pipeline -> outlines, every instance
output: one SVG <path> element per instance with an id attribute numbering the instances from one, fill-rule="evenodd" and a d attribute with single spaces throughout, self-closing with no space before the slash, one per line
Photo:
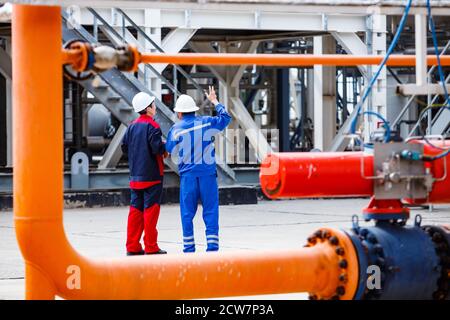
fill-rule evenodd
<path id="1" fill-rule="evenodd" d="M 106 46 L 98 46 L 74 40 L 66 44 L 62 52 L 62 64 L 71 65 L 73 69 L 79 72 L 91 71 L 100 72 L 115 67 L 123 71 L 136 71 L 139 63 L 153 64 L 158 63 L 168 63 L 182 65 L 224 65 L 229 66 L 250 64 L 285 67 L 290 66 L 301 66 L 310 67 L 315 65 L 334 66 L 346 66 L 377 65 L 383 60 L 384 56 L 366 56 L 331 54 L 324 54 L 320 55 L 306 54 L 297 55 L 291 54 L 233 54 L 185 53 L 170 54 L 164 53 L 141 53 L 133 45 L 123 45 L 116 49 Z M 409 66 L 415 66 L 415 55 L 391 55 L 385 64 L 392 67 Z M 427 55 L 427 63 L 429 66 L 438 64 L 436 55 Z M 450 66 L 450 56 L 440 56 L 440 63 L 444 66 Z"/>
<path id="2" fill-rule="evenodd" d="M 127 47 L 116 50 L 72 43 L 68 52 L 61 51 L 61 16 L 59 7 L 14 5 L 12 26 L 14 58 L 13 62 L 14 136 L 14 219 L 17 238 L 25 263 L 26 299 L 53 299 L 56 295 L 69 299 L 181 299 L 296 292 L 309 292 L 311 299 L 428 298 L 443 299 L 448 297 L 450 243 L 449 228 L 436 226 L 422 227 L 418 218 L 413 227 L 390 221 L 378 221 L 374 227 L 360 227 L 355 218 L 352 230 L 345 231 L 327 228 L 320 229 L 309 238 L 305 247 L 287 251 L 263 252 L 232 252 L 217 254 L 174 255 L 165 257 L 130 257 L 126 259 L 93 260 L 82 256 L 73 249 L 65 236 L 62 219 L 63 175 L 62 77 L 61 63 L 70 62 L 75 70 L 100 72 L 115 66 L 124 71 L 133 71 L 141 61 L 156 62 L 151 55 L 144 56 Z M 263 186 L 263 191 L 271 197 L 319 195 L 323 196 L 366 195 L 371 194 L 371 184 L 356 175 L 361 173 L 361 161 L 370 172 L 371 156 L 337 154 L 336 162 L 327 160 L 327 154 L 316 154 L 306 160 L 296 155 L 290 156 L 298 159 L 296 168 L 289 165 L 282 156 L 271 155 L 272 159 L 279 159 L 284 165 L 268 174 L 272 161 L 266 159 L 262 168 L 261 177 L 273 175 Z M 429 199 L 434 202 L 448 200 L 448 178 L 436 183 Z M 381 286 L 368 287 L 368 268 L 374 266 L 380 269 Z M 348 183 L 342 191 L 332 185 L 346 179 L 350 176 L 354 184 Z M 244 62 L 263 64 L 266 56 Z M 437 173 L 441 169 L 439 159 L 430 170 Z M 226 56 L 219 63 L 244 63 L 243 59 L 226 62 Z M 296 171 L 301 170 L 294 184 L 290 181 Z M 442 59 L 442 64 L 450 64 L 450 59 Z M 46 188 L 35 187 L 46 184 Z"/>
<path id="3" fill-rule="evenodd" d="M 266 196 L 272 199 L 327 197 L 346 197 L 350 196 L 365 197 L 373 195 L 373 180 L 367 178 L 373 175 L 373 154 L 361 152 L 313 152 L 309 153 L 271 153 L 262 161 L 260 172 L 260 181 L 262 190 Z M 429 163 L 432 176 L 445 179 L 433 183 L 433 188 L 426 199 L 409 199 L 409 203 L 450 203 L 450 175 L 445 176 L 444 162 L 446 162 L 446 167 L 450 169 L 450 156 Z M 445 146 L 445 141 L 434 141 L 435 148 L 421 140 L 413 140 L 409 143 L 419 143 L 424 145 L 424 155 L 433 156 L 443 152 L 440 147 Z"/>
<path id="4" fill-rule="evenodd" d="M 403 206 L 402 201 L 395 199 L 372 199 L 368 207 L 363 210 L 365 220 L 375 220 L 375 226 L 361 228 L 355 215 L 353 219 L 353 229 L 343 231 L 351 240 L 358 257 L 359 283 L 354 299 L 449 299 L 450 275 L 450 228 L 446 226 L 421 226 L 421 216 L 416 216 L 413 226 L 406 226 L 406 220 L 409 216 L 409 210 Z M 356 196 L 373 196 L 376 182 L 374 175 L 374 155 L 361 152 L 333 152 L 313 153 L 275 153 L 268 155 L 261 165 L 260 174 L 261 187 L 265 195 L 271 199 Z M 403 199 L 407 203 L 450 203 L 450 179 L 447 173 L 450 163 L 450 155 L 423 164 L 434 178 L 434 182 L 428 196 L 423 199 Z M 412 140 L 408 143 L 424 145 L 422 159 L 435 159 L 437 154 L 442 154 L 447 141 Z M 371 286 L 370 282 L 375 278 L 369 273 L 378 270 L 379 281 L 378 286 Z M 324 235 L 319 232 L 309 238 L 307 243 L 313 243 Z"/>
<path id="5" fill-rule="evenodd" d="M 26 299 L 53 299 L 56 295 L 68 299 L 183 299 L 298 292 L 310 292 L 321 298 L 351 299 L 356 291 L 358 276 L 357 258 L 350 239 L 338 230 L 329 230 L 328 234 L 339 239 L 341 251 L 337 252 L 334 244 L 324 240 L 297 250 L 266 252 L 235 252 L 216 254 L 172 255 L 165 257 L 129 257 L 125 259 L 92 260 L 82 256 L 69 244 L 63 229 L 63 161 L 62 90 L 61 16 L 59 7 L 16 5 L 13 14 L 13 49 L 15 53 L 13 64 L 14 79 L 13 88 L 14 110 L 14 219 L 17 238 L 25 263 Z M 349 271 L 345 278 L 339 277 L 344 269 Z M 43 185 L 47 188 L 37 188 Z"/>

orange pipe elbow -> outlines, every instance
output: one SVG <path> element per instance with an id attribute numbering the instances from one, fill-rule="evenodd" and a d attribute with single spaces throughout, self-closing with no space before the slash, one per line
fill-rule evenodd
<path id="1" fill-rule="evenodd" d="M 25 262 L 26 299 L 52 299 L 56 295 L 69 299 L 180 299 L 295 292 L 311 292 L 321 297 L 333 297 L 336 293 L 336 288 L 345 284 L 345 294 L 340 290 L 341 298 L 351 299 L 355 291 L 358 274 L 357 258 L 350 239 L 340 231 L 334 231 L 348 255 L 350 280 L 340 278 L 342 270 L 337 267 L 341 257 L 326 239 L 297 250 L 269 252 L 250 252 L 133 257 L 105 260 L 90 260 L 78 254 L 68 242 L 63 229 L 63 117 L 61 104 L 63 97 L 61 60 L 65 59 L 61 52 L 61 16 L 59 7 L 15 5 L 13 15 L 13 49 L 15 53 L 13 61 L 14 137 L 14 217 L 17 240 Z"/>

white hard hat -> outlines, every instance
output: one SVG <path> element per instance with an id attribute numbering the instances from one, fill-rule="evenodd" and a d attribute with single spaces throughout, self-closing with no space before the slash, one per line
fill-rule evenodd
<path id="1" fill-rule="evenodd" d="M 174 110 L 176 112 L 186 113 L 193 112 L 199 110 L 193 98 L 188 95 L 184 94 L 180 95 L 176 102 Z"/>
<path id="2" fill-rule="evenodd" d="M 152 104 L 155 100 L 155 98 L 144 92 L 139 92 L 139 93 L 135 95 L 132 101 L 132 104 L 135 112 L 138 113 L 144 110 Z"/>

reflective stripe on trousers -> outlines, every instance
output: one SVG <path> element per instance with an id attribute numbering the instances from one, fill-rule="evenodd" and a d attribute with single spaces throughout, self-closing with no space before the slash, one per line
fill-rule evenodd
<path id="1" fill-rule="evenodd" d="M 219 223 L 218 225 L 219 212 L 218 207 L 219 203 L 217 179 L 216 175 L 208 175 L 210 176 L 196 177 L 182 176 L 180 180 L 180 202 L 181 218 L 183 230 L 183 252 L 194 252 L 195 248 L 193 222 L 197 209 L 199 200 L 201 201 L 203 209 L 203 220 L 206 227 L 207 251 L 217 251 L 219 248 Z"/>

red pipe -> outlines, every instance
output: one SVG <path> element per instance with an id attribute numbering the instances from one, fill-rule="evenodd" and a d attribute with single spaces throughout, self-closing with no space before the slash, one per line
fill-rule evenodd
<path id="1" fill-rule="evenodd" d="M 263 191 L 271 199 L 290 198 L 329 197 L 364 196 L 370 196 L 373 192 L 373 188 L 372 181 L 362 177 L 361 172 L 361 167 L 362 159 L 364 159 L 365 175 L 370 176 L 373 174 L 373 157 L 360 152 L 312 152 L 308 153 L 274 153 L 267 156 L 261 165 L 260 176 L 261 187 Z"/>
<path id="2" fill-rule="evenodd" d="M 373 180 L 364 178 L 362 174 L 362 165 L 364 161 L 364 176 L 373 176 L 373 155 L 357 152 L 325 152 L 311 153 L 274 153 L 267 156 L 262 163 L 260 171 L 260 179 L 261 187 L 265 195 L 272 199 L 291 198 L 334 197 L 369 196 L 373 195 Z M 426 164 L 430 169 L 433 176 L 437 179 L 443 177 L 443 181 L 435 181 L 428 199 L 408 201 L 418 203 L 450 203 L 450 156 Z M 425 155 L 435 155 L 441 153 L 441 149 L 431 147 L 422 141 L 411 141 L 411 143 L 423 143 Z M 433 141 L 433 145 L 444 147 L 444 142 Z M 445 175 L 444 160 L 447 166 L 447 175 Z"/>

